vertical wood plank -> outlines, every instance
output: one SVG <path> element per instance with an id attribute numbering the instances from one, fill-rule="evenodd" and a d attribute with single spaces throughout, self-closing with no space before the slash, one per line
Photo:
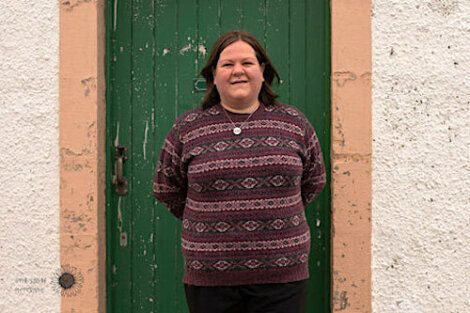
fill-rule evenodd
<path id="1" fill-rule="evenodd" d="M 113 25 L 114 32 L 113 37 L 113 46 L 112 67 L 115 80 L 111 94 L 113 101 L 113 118 L 116 122 L 115 128 L 109 130 L 113 139 L 113 146 L 119 144 L 130 148 L 132 128 L 131 122 L 132 112 L 131 74 L 132 68 L 131 56 L 132 32 L 132 1 L 120 1 L 112 4 L 116 14 Z M 108 286 L 111 302 L 108 302 L 108 309 L 118 313 L 131 312 L 132 279 L 131 262 L 132 241 L 129 237 L 132 232 L 132 201 L 131 196 L 123 197 L 116 197 L 113 185 L 108 194 L 115 199 L 107 209 L 113 213 L 113 218 L 108 226 L 110 234 L 109 238 L 111 247 L 109 252 L 110 264 L 109 273 L 111 282 Z M 131 166 L 133 159 L 130 155 L 124 170 L 124 177 L 132 177 L 132 172 Z M 112 151 L 110 160 L 114 165 L 114 151 Z M 131 182 L 129 188 L 133 188 Z"/>
<path id="2" fill-rule="evenodd" d="M 198 76 L 197 69 L 197 20 L 197 0 L 178 0 L 177 37 L 178 60 L 177 67 L 177 83 L 178 87 L 176 96 L 178 100 L 177 107 L 177 116 L 199 105 L 196 94 L 193 88 L 194 78 Z M 178 244 L 175 247 L 175 271 L 173 274 L 177 282 L 175 286 L 173 297 L 174 305 L 172 312 L 181 313 L 186 311 L 186 306 L 185 301 L 181 301 L 184 293 L 182 278 L 184 271 L 184 264 L 180 246 L 181 228 L 181 222 L 178 221 L 174 235 L 177 239 Z"/>
<path id="3" fill-rule="evenodd" d="M 177 63 L 178 53 L 177 32 L 178 4 L 171 0 L 156 0 L 155 17 L 156 59 L 155 74 L 155 146 L 157 158 L 165 137 L 172 125 L 178 114 L 177 107 L 178 102 L 177 95 L 178 86 L 177 73 Z M 154 240 L 156 260 L 153 265 L 156 269 L 155 304 L 155 312 L 174 312 L 174 304 L 176 285 L 181 284 L 180 277 L 175 277 L 176 265 L 176 251 L 179 247 L 179 239 L 175 234 L 178 223 L 162 204 L 155 202 L 155 227 Z"/>
<path id="4" fill-rule="evenodd" d="M 272 85 L 279 95 L 278 101 L 283 102 L 287 102 L 289 98 L 289 74 L 290 62 L 289 31 L 289 0 L 266 0 L 266 47 L 267 51 L 276 67 L 281 78 L 280 84 L 277 86 L 276 84 Z"/>
<path id="5" fill-rule="evenodd" d="M 220 0 L 221 2 L 220 22 L 221 28 L 221 32 L 224 33 L 231 30 L 238 29 L 242 27 L 243 14 L 244 14 L 240 1 L 224 0 Z"/>
<path id="6" fill-rule="evenodd" d="M 327 184 L 322 192 L 307 210 L 307 217 L 310 222 L 312 234 L 311 256 L 309 262 L 311 277 L 309 281 L 309 294 L 307 306 L 307 310 L 323 312 L 330 312 L 331 285 L 330 228 L 330 213 L 331 199 L 329 186 L 330 182 L 329 137 L 330 121 L 329 114 L 330 110 L 329 85 L 329 51 L 330 47 L 328 34 L 329 30 L 329 4 L 321 0 L 306 1 L 306 35 L 306 49 L 307 53 L 306 64 L 306 106 L 304 111 L 316 130 L 323 152 L 327 175 Z"/>
<path id="7" fill-rule="evenodd" d="M 198 11 L 198 37 L 197 56 L 198 63 L 197 72 L 198 76 L 200 72 L 205 65 L 210 54 L 212 46 L 219 36 L 221 28 L 220 29 L 219 18 L 220 4 L 218 0 L 199 0 Z M 204 92 L 199 92 L 197 95 L 197 102 L 200 103 L 200 99 L 204 96 Z"/>
<path id="8" fill-rule="evenodd" d="M 307 35 L 306 26 L 305 1 L 292 1 L 290 8 L 290 14 L 289 18 L 290 22 L 290 31 L 289 36 L 290 56 L 289 83 L 290 89 L 289 96 L 289 103 L 293 104 L 304 112 L 306 112 L 307 101 L 306 96 L 307 81 L 306 78 L 306 57 L 307 53 L 305 40 Z"/>
<path id="9" fill-rule="evenodd" d="M 132 282 L 133 286 L 132 295 L 132 312 L 152 312 L 154 308 L 154 279 L 155 269 L 152 265 L 154 259 L 153 236 L 154 211 L 153 206 L 154 201 L 151 193 L 153 174 L 148 169 L 154 167 L 153 160 L 154 147 L 152 122 L 154 95 L 154 88 L 153 84 L 154 74 L 154 38 L 153 34 L 154 22 L 154 6 L 153 1 L 133 0 L 132 55 L 132 119 L 132 147 L 130 151 L 133 158 L 133 174 L 131 178 L 133 187 L 133 216 L 134 230 L 132 234 L 133 249 L 132 254 Z"/>
<path id="10" fill-rule="evenodd" d="M 264 45 L 265 29 L 265 18 L 266 8 L 264 0 L 256 0 L 258 1 L 250 0 L 241 0 L 240 3 L 241 3 L 244 14 L 243 13 L 242 26 L 243 30 L 247 31 L 255 36 L 262 45 Z"/>
<path id="11" fill-rule="evenodd" d="M 108 312 L 113 309 L 115 300 L 114 296 L 117 292 L 115 285 L 116 277 L 112 270 L 114 264 L 115 266 L 116 250 L 115 244 L 116 242 L 116 230 L 110 226 L 117 224 L 117 217 L 113 209 L 117 207 L 117 200 L 112 193 L 112 188 L 109 188 L 109 178 L 113 175 L 111 163 L 112 147 L 113 145 L 110 139 L 113 137 L 113 130 L 117 130 L 117 121 L 114 115 L 114 111 L 108 107 L 115 102 L 114 87 L 115 89 L 115 69 L 116 63 L 114 46 L 116 39 L 114 28 L 114 21 L 117 16 L 112 8 L 110 0 L 107 0 L 106 5 L 106 53 L 107 57 L 106 64 L 106 102 L 107 106 L 106 119 L 106 184 L 105 192 L 106 196 L 106 307 Z"/>
<path id="12" fill-rule="evenodd" d="M 177 71 L 178 83 L 178 90 L 177 94 L 178 100 L 178 115 L 179 115 L 197 106 L 198 104 L 196 95 L 193 88 L 194 78 L 198 76 L 197 67 L 198 57 L 197 53 L 198 45 L 198 32 L 197 28 L 198 22 L 197 14 L 198 0 L 179 0 L 178 13 L 178 67 Z"/>

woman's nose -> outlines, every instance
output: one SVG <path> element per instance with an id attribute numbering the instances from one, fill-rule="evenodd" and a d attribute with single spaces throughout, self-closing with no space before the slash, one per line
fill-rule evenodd
<path id="1" fill-rule="evenodd" d="M 243 66 L 241 64 L 235 63 L 237 64 L 234 64 L 233 70 L 233 74 L 235 75 L 239 75 L 243 73 Z"/>

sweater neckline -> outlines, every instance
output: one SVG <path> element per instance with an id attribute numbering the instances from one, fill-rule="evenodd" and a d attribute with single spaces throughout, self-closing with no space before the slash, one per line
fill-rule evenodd
<path id="1" fill-rule="evenodd" d="M 218 108 L 220 112 L 222 114 L 224 109 L 231 117 L 246 117 L 251 114 L 254 116 L 255 115 L 259 114 L 260 111 L 264 110 L 265 106 L 263 103 L 263 102 L 260 101 L 260 105 L 258 107 L 253 113 L 253 114 L 250 112 L 243 113 L 239 112 L 233 112 L 223 108 L 220 102 L 218 105 Z"/>

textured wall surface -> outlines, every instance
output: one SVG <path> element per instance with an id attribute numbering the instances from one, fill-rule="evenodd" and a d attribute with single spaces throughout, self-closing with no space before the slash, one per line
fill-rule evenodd
<path id="1" fill-rule="evenodd" d="M 0 298 L 0 313 L 19 312 L 24 313 L 31 312 L 51 313 L 60 311 L 60 297 L 57 284 L 51 283 L 60 270 L 59 259 L 59 213 L 58 106 L 59 102 L 58 89 L 58 54 L 59 36 L 58 1 L 0 1 L 0 149 L 1 153 L 0 170 L 1 188 L 0 195 L 0 289 L 2 294 Z"/>
<path id="2" fill-rule="evenodd" d="M 374 0 L 373 5 L 373 213 L 373 312 L 382 313 L 402 312 L 463 313 L 470 312 L 469 288 L 470 266 L 470 99 L 470 0 Z"/>

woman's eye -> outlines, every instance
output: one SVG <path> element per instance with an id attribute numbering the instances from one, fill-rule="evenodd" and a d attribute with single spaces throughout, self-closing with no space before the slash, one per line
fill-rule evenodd
<path id="1" fill-rule="evenodd" d="M 244 62 L 243 65 L 253 65 L 253 62 Z"/>
<path id="2" fill-rule="evenodd" d="M 232 66 L 232 64 L 223 64 L 222 67 L 228 67 Z"/>

